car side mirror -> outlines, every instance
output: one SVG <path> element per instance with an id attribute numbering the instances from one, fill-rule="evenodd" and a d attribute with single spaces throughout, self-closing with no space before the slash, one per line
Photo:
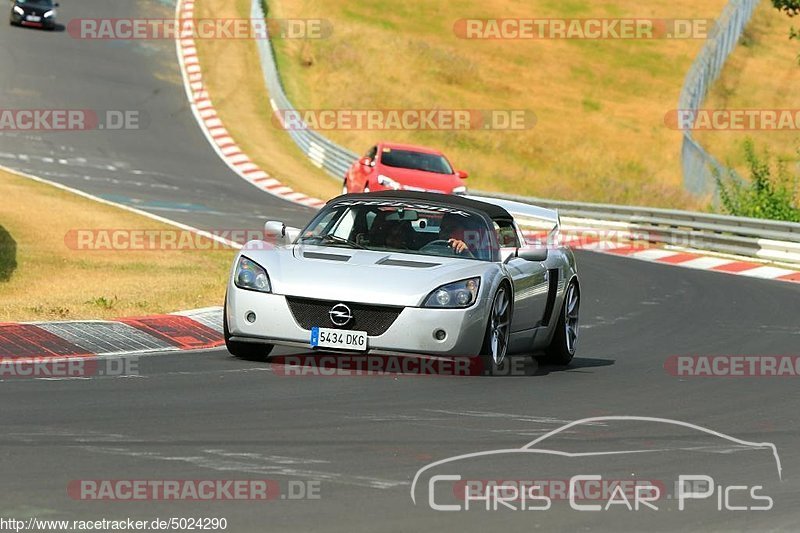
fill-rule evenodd
<path id="1" fill-rule="evenodd" d="M 469 175 L 466 171 L 460 170 L 458 170 L 454 173 L 461 179 L 467 179 Z"/>
<path id="2" fill-rule="evenodd" d="M 302 230 L 300 228 L 290 227 L 286 227 L 285 237 L 286 244 L 291 244 L 299 237 Z"/>
<path id="3" fill-rule="evenodd" d="M 527 247 L 518 248 L 516 256 L 527 261 L 536 262 L 544 262 L 548 256 L 548 247 L 539 247 L 525 246 Z"/>
<path id="4" fill-rule="evenodd" d="M 360 165 L 365 166 L 371 166 L 372 161 L 370 158 L 365 156 L 366 157 L 362 157 L 359 161 Z"/>
<path id="5" fill-rule="evenodd" d="M 300 233 L 300 229 L 292 227 L 287 227 L 283 222 L 277 221 L 266 221 L 264 228 L 264 237 L 267 242 L 275 242 L 275 244 L 290 244 L 296 240 Z"/>

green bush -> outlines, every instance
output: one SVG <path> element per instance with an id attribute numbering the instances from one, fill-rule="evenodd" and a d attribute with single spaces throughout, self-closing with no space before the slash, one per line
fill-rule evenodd
<path id="1" fill-rule="evenodd" d="M 744 153 L 750 172 L 750 180 L 742 182 L 731 170 L 725 178 L 717 170 L 714 173 L 722 206 L 728 214 L 738 216 L 800 222 L 800 208 L 798 208 L 798 177 L 791 175 L 784 162 L 777 162 L 777 172 L 773 174 L 769 154 L 765 151 L 762 157 L 758 155 L 751 140 L 744 142 Z"/>

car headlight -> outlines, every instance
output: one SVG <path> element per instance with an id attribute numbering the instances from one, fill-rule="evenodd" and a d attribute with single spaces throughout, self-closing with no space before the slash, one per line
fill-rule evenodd
<path id="1" fill-rule="evenodd" d="M 50 10 L 46 12 L 43 15 L 44 18 L 49 18 L 55 15 L 55 10 Z"/>
<path id="2" fill-rule="evenodd" d="M 474 277 L 469 279 L 447 284 L 438 288 L 428 295 L 422 307 L 445 308 L 465 308 L 470 306 L 477 301 L 478 292 L 480 284 L 480 277 Z"/>
<path id="3" fill-rule="evenodd" d="M 455 187 L 452 191 L 452 194 L 466 194 L 467 190 L 466 186 L 457 186 L 459 187 Z"/>
<path id="4" fill-rule="evenodd" d="M 234 284 L 238 287 L 242 289 L 252 290 L 267 293 L 271 292 L 271 286 L 269 278 L 264 268 L 246 257 L 242 256 L 239 260 L 234 276 Z"/>
<path id="5" fill-rule="evenodd" d="M 380 185 L 390 188 L 394 190 L 401 190 L 401 184 L 389 177 L 384 175 L 378 175 L 377 180 Z"/>
<path id="6" fill-rule="evenodd" d="M 24 9 L 23 9 L 19 6 L 15 5 L 12 10 L 16 13 L 20 15 L 24 15 L 25 13 Z"/>

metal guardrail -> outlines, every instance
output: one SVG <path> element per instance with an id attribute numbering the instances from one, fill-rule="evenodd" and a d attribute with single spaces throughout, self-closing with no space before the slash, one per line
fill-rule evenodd
<path id="1" fill-rule="evenodd" d="M 332 177 L 342 182 L 348 169 L 358 158 L 357 154 L 336 144 L 317 132 L 307 128 L 288 128 L 286 131 L 314 165 L 325 170 Z M 285 94 L 279 75 L 271 42 L 266 35 L 260 35 L 256 41 L 258 46 L 262 70 L 269 93 L 272 112 L 290 113 L 296 110 Z M 251 0 L 251 19 L 263 21 L 265 16 L 261 0 Z M 265 23 L 262 27 L 267 28 Z"/>
<path id="2" fill-rule="evenodd" d="M 557 209 L 563 221 L 574 227 L 622 229 L 650 242 L 695 248 L 721 253 L 741 255 L 786 263 L 800 264 L 800 224 L 784 222 L 663 209 L 550 200 L 471 190 L 471 194 L 501 198 Z M 693 67 L 697 81 L 689 84 L 689 77 L 681 98 L 687 109 L 697 109 L 705 97 L 711 79 L 719 75 L 724 59 L 735 44 L 749 16 L 739 12 L 739 5 L 754 8 L 758 0 L 732 0 L 727 9 L 734 5 L 733 19 L 725 25 L 738 30 L 718 32 L 713 50 L 703 52 Z M 295 142 L 313 163 L 338 180 L 342 180 L 349 166 L 359 158 L 356 153 L 337 145 L 312 129 L 286 130 Z M 291 111 L 295 110 L 285 93 L 281 83 L 271 43 L 265 36 L 257 40 L 264 77 L 270 96 L 272 110 Z M 695 172 L 700 168 L 708 169 L 709 156 L 692 139 L 688 149 L 697 153 L 687 156 Z M 251 18 L 261 20 L 265 18 L 261 0 L 252 0 Z"/>
<path id="3" fill-rule="evenodd" d="M 705 250 L 719 253 L 740 255 L 778 262 L 800 264 L 800 223 L 787 222 L 656 208 L 559 201 L 496 193 L 472 191 L 473 195 L 500 198 L 555 209 L 559 212 L 565 226 L 589 229 L 625 230 L 641 240 L 662 244 Z"/>
<path id="4" fill-rule="evenodd" d="M 760 0 L 731 0 L 724 8 L 705 44 L 690 68 L 684 82 L 679 101 L 679 110 L 696 112 L 700 109 L 713 83 L 719 76 L 728 57 L 735 48 Z M 726 169 L 695 140 L 690 129 L 683 131 L 683 140 L 681 156 L 685 189 L 695 194 L 705 194 L 716 190 L 714 171 L 724 176 Z"/>

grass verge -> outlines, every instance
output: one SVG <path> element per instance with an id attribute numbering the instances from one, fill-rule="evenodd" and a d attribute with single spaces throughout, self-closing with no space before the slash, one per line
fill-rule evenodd
<path id="1" fill-rule="evenodd" d="M 221 304 L 234 251 L 229 249 L 135 251 L 78 249 L 77 241 L 68 236 L 74 230 L 151 230 L 171 232 L 174 228 L 139 215 L 81 197 L 55 187 L 0 170 L 0 189 L 5 194 L 0 206 L 0 321 L 72 319 L 99 319 L 123 316 L 154 314 Z M 211 247 L 211 242 L 197 239 L 198 247 Z M 100 238 L 93 238 L 92 243 L 102 245 Z"/>
<path id="2" fill-rule="evenodd" d="M 296 190 L 321 199 L 327 199 L 341 193 L 341 182 L 334 180 L 323 171 L 309 163 L 304 154 L 292 141 L 286 132 L 274 126 L 271 121 L 271 110 L 263 78 L 256 44 L 250 40 L 223 39 L 207 40 L 198 39 L 196 43 L 203 72 L 204 84 L 225 127 L 243 151 L 257 164 L 272 176 Z M 196 3 L 195 10 L 197 18 L 208 19 L 250 19 L 250 0 L 203 0 Z"/>
<path id="3" fill-rule="evenodd" d="M 379 139 L 425 144 L 444 149 L 457 167 L 470 171 L 470 187 L 554 198 L 707 210 L 709 198 L 694 198 L 683 190 L 680 162 L 681 134 L 665 125 L 665 115 L 675 109 L 686 72 L 702 46 L 703 39 L 613 40 L 464 40 L 453 32 L 454 21 L 465 18 L 617 18 L 714 19 L 728 0 L 676 0 L 667 4 L 644 4 L 637 0 L 562 1 L 545 0 L 517 3 L 506 0 L 465 0 L 454 4 L 412 0 L 390 7 L 378 0 L 267 0 L 271 18 L 318 18 L 333 25 L 332 37 L 313 40 L 282 39 L 274 42 L 280 72 L 289 97 L 299 109 L 531 109 L 537 114 L 537 126 L 527 131 L 332 131 L 325 134 L 360 154 Z M 207 85 L 227 128 L 253 158 L 277 177 L 305 193 L 325 197 L 338 193 L 338 184 L 310 164 L 282 131 L 273 128 L 254 42 L 217 40 L 198 43 Z M 795 45 L 786 38 L 790 20 L 763 4 L 705 107 L 794 107 L 798 70 L 794 62 Z M 699 133 L 702 142 L 721 159 L 743 166 L 739 133 Z M 198 0 L 199 17 L 249 18 L 250 0 Z M 766 133 L 757 145 L 777 140 L 779 156 L 790 154 L 797 145 L 797 135 Z"/>
<path id="4" fill-rule="evenodd" d="M 692 208 L 705 207 L 706 200 L 691 198 L 683 189 L 680 162 L 681 135 L 665 126 L 665 114 L 675 109 L 686 71 L 703 44 L 703 39 L 611 40 L 470 40 L 457 37 L 453 28 L 458 19 L 532 18 L 623 18 L 704 19 L 717 17 L 727 0 L 694 1 L 680 0 L 664 4 L 628 0 L 568 1 L 536 0 L 521 3 L 504 0 L 466 0 L 454 3 L 410 0 L 388 8 L 384 2 L 373 0 L 310 0 L 303 2 L 268 0 L 273 18 L 323 18 L 335 28 L 330 38 L 305 41 L 287 39 L 275 41 L 280 69 L 289 96 L 298 108 L 413 109 L 527 109 L 535 112 L 539 121 L 534 128 L 522 131 L 334 131 L 329 134 L 336 141 L 361 153 L 379 137 L 431 145 L 447 151 L 456 167 L 469 171 L 471 187 L 563 199 Z"/>
<path id="5" fill-rule="evenodd" d="M 703 108 L 710 109 L 775 109 L 796 110 L 800 105 L 800 67 L 797 63 L 798 42 L 787 39 L 790 29 L 796 21 L 777 11 L 770 2 L 761 2 L 738 47 L 730 57 L 719 80 L 712 89 Z M 743 148 L 746 139 L 751 138 L 757 152 L 767 149 L 776 160 L 786 161 L 795 175 L 800 175 L 800 130 L 720 131 L 699 131 L 695 135 L 699 142 L 722 163 L 732 166 L 744 177 L 749 176 L 746 152 Z"/>

